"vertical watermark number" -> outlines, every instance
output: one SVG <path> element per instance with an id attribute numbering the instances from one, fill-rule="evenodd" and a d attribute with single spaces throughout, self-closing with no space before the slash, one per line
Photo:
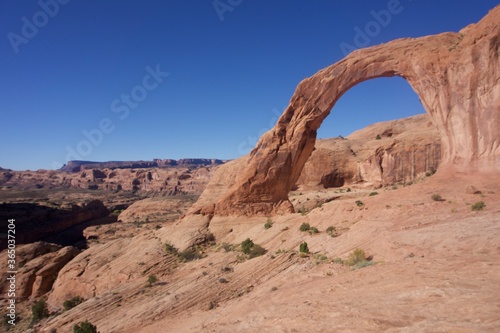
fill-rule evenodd
<path id="1" fill-rule="evenodd" d="M 16 321 L 16 276 L 17 272 L 16 259 L 16 243 L 15 234 L 16 232 L 15 219 L 9 219 L 8 221 L 7 240 L 8 244 L 7 261 L 7 280 L 8 284 L 7 295 L 7 299 L 8 303 L 7 308 L 7 324 L 14 326 Z"/>

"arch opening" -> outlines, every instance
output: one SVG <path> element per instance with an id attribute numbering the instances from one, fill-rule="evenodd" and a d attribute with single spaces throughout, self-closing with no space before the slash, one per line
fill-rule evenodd
<path id="1" fill-rule="evenodd" d="M 433 173 L 437 170 L 440 160 L 441 151 L 440 138 L 437 129 L 431 122 L 416 93 L 403 78 L 395 77 L 391 78 L 380 78 L 364 81 L 352 87 L 342 95 L 319 127 L 314 150 L 306 162 L 297 181 L 292 190 L 300 190 L 343 187 L 352 185 L 379 186 L 388 186 L 397 183 L 406 183 Z"/>

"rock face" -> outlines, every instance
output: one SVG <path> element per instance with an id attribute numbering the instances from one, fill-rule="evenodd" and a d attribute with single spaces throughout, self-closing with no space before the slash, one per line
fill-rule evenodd
<path id="1" fill-rule="evenodd" d="M 400 76 L 407 80 L 418 95 L 441 137 L 441 170 L 496 171 L 500 169 L 500 72 L 499 64 L 500 30 L 499 23 L 500 9 L 498 5 L 478 23 L 469 26 L 456 33 L 444 33 L 432 36 L 400 39 L 381 45 L 355 51 L 342 60 L 322 70 L 299 84 L 288 106 L 273 129 L 263 135 L 249 156 L 246 167 L 231 190 L 216 205 L 209 213 L 223 215 L 247 215 L 289 212 L 294 211 L 286 195 L 293 188 L 314 148 L 317 130 L 339 98 L 349 89 L 360 82 L 379 77 Z"/>
<path id="2" fill-rule="evenodd" d="M 438 168 L 440 161 L 441 146 L 439 133 L 426 114 L 397 120 L 374 124 L 351 134 L 346 138 L 341 137 L 316 141 L 315 148 L 311 156 L 307 161 L 297 182 L 297 187 L 303 189 L 339 187 L 356 184 L 370 186 L 387 186 L 400 182 L 405 183 L 434 172 Z"/>
<path id="3" fill-rule="evenodd" d="M 0 205 L 0 218 L 6 221 L 7 219 L 12 218 L 16 220 L 16 244 L 24 244 L 41 240 L 47 237 L 51 237 L 65 230 L 85 222 L 108 216 L 109 212 L 100 200 L 93 200 L 82 206 L 75 205 L 70 209 L 57 209 L 49 207 L 26 203 L 8 203 Z M 0 239 L 0 250 L 7 248 L 7 243 L 6 239 Z"/>
<path id="4" fill-rule="evenodd" d="M 65 247 L 61 247 L 57 245 L 43 242 L 34 243 L 18 246 L 16 253 L 16 258 L 19 266 L 17 270 L 16 283 L 17 296 L 18 300 L 24 300 L 30 297 L 39 297 L 50 291 L 59 271 L 81 251 L 71 246 Z M 0 282 L 0 289 L 5 295 L 8 288 L 7 280 L 3 279 Z M 4 262 L 1 269 L 5 272 L 9 271 Z"/>
<path id="5" fill-rule="evenodd" d="M 72 188 L 111 191 L 115 192 L 122 191 L 131 191 L 146 194 L 174 195 L 181 194 L 200 194 L 210 179 L 211 172 L 225 161 L 214 159 L 182 159 L 180 160 L 155 160 L 151 162 L 101 162 L 71 161 L 61 170 L 14 171 L 6 170 L 0 170 L 0 186 L 10 189 L 20 190 Z"/>

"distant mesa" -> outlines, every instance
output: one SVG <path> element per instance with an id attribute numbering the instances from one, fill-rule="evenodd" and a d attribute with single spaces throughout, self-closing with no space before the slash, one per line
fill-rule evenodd
<path id="1" fill-rule="evenodd" d="M 70 161 L 58 170 L 66 172 L 79 172 L 88 169 L 115 169 L 164 168 L 179 166 L 193 167 L 212 166 L 220 165 L 226 162 L 225 160 L 196 158 L 188 158 L 186 159 L 181 159 L 177 160 L 171 159 L 155 159 L 152 161 L 109 161 L 105 162 L 85 161 Z"/>

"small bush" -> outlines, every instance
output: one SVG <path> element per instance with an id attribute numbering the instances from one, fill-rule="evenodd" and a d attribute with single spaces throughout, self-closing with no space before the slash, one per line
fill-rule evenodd
<path id="1" fill-rule="evenodd" d="M 264 225 L 264 228 L 267 229 L 271 228 L 273 224 L 272 220 L 269 217 Z"/>
<path id="2" fill-rule="evenodd" d="M 251 250 L 251 249 L 254 245 L 253 241 L 251 239 L 247 238 L 246 240 L 241 243 L 242 252 L 246 254 L 249 254 Z"/>
<path id="3" fill-rule="evenodd" d="M 311 227 L 310 227 L 309 223 L 302 223 L 299 229 L 301 231 L 306 232 L 304 231 L 309 231 Z"/>
<path id="4" fill-rule="evenodd" d="M 331 236 L 331 237 L 335 237 L 339 236 L 337 234 L 336 228 L 332 226 L 329 226 L 326 230 L 327 234 Z"/>
<path id="5" fill-rule="evenodd" d="M 378 133 L 375 139 L 377 140 L 381 140 L 381 135 L 379 134 Z"/>
<path id="6" fill-rule="evenodd" d="M 479 211 L 483 210 L 486 205 L 483 201 L 478 201 L 480 202 L 477 202 L 471 206 L 471 210 L 474 211 Z"/>
<path id="7" fill-rule="evenodd" d="M 121 214 L 123 211 L 124 210 L 118 209 L 117 209 L 113 211 L 112 214 L 113 215 L 117 216 Z"/>
<path id="8" fill-rule="evenodd" d="M 379 194 L 379 193 L 375 191 L 376 192 L 372 192 L 368 195 L 370 196 L 374 196 Z"/>
<path id="9" fill-rule="evenodd" d="M 67 311 L 75 307 L 80 304 L 85 300 L 79 296 L 77 296 L 65 301 L 63 304 L 63 308 Z"/>
<path id="10" fill-rule="evenodd" d="M 349 188 L 351 187 L 347 188 L 346 192 L 351 192 L 351 188 Z"/>
<path id="11" fill-rule="evenodd" d="M 309 232 L 311 234 L 315 234 L 319 233 L 319 230 L 315 227 L 310 227 Z"/>
<path id="12" fill-rule="evenodd" d="M 89 322 L 87 319 L 86 321 L 78 323 L 73 326 L 73 332 L 76 333 L 97 333 L 97 327 Z"/>
<path id="13" fill-rule="evenodd" d="M 250 259 L 264 255 L 267 251 L 266 249 L 261 246 L 257 244 L 254 244 L 254 245 L 250 251 L 249 255 L 249 259 Z"/>
<path id="14" fill-rule="evenodd" d="M 303 242 L 299 245 L 299 253 L 301 253 L 308 254 L 309 252 L 308 245 L 305 241 Z"/>
<path id="15" fill-rule="evenodd" d="M 157 277 L 154 275 L 149 275 L 147 282 L 147 286 L 150 287 L 157 282 Z"/>
<path id="16" fill-rule="evenodd" d="M 362 207 L 364 204 L 362 201 L 358 200 L 354 203 L 359 207 Z"/>
<path id="17" fill-rule="evenodd" d="M 261 246 L 257 244 L 254 244 L 252 240 L 248 238 L 246 240 L 241 243 L 242 252 L 248 255 L 250 260 L 251 259 L 260 256 L 266 253 L 268 251 L 265 249 Z"/>
<path id="18" fill-rule="evenodd" d="M 369 266 L 375 264 L 370 260 L 372 259 L 367 259 L 365 252 L 361 249 L 357 248 L 349 255 L 349 259 L 346 263 L 354 269 L 357 269 Z"/>
<path id="19" fill-rule="evenodd" d="M 181 262 L 187 262 L 195 260 L 202 258 L 202 255 L 198 252 L 194 250 L 190 249 L 188 249 L 177 254 Z"/>
<path id="20" fill-rule="evenodd" d="M 38 300 L 32 307 L 32 323 L 36 323 L 43 319 L 43 318 L 47 318 L 49 316 L 49 312 L 45 301 L 43 300 Z"/>
<path id="21" fill-rule="evenodd" d="M 234 245 L 229 243 L 222 243 L 221 245 L 225 252 L 230 252 L 234 250 Z"/>
<path id="22" fill-rule="evenodd" d="M 350 266 L 352 266 L 358 263 L 366 260 L 366 256 L 365 252 L 361 249 L 357 248 L 349 255 L 349 259 L 348 261 Z"/>
<path id="23" fill-rule="evenodd" d="M 431 196 L 432 200 L 437 201 L 443 201 L 443 200 L 440 194 L 434 194 Z"/>
<path id="24" fill-rule="evenodd" d="M 303 206 L 299 209 L 300 214 L 303 216 L 305 216 L 307 214 L 308 210 Z"/>
<path id="25" fill-rule="evenodd" d="M 168 254 L 172 254 L 177 255 L 178 251 L 173 245 L 167 242 L 165 245 L 165 252 Z"/>
<path id="26" fill-rule="evenodd" d="M 339 257 L 336 258 L 332 261 L 337 264 L 344 264 L 344 260 L 343 260 Z"/>

